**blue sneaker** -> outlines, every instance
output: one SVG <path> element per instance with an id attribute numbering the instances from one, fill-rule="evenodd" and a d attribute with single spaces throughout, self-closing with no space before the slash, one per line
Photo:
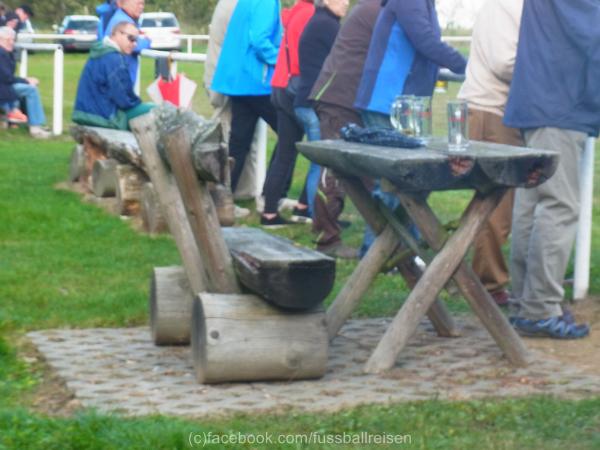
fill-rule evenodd
<path id="1" fill-rule="evenodd" d="M 540 337 L 548 337 L 556 339 L 579 339 L 588 336 L 590 330 L 588 325 L 582 324 L 569 323 L 562 316 L 558 316 L 547 319 L 543 319 L 538 321 L 521 318 L 511 318 L 510 321 L 514 328 L 523 336 Z"/>

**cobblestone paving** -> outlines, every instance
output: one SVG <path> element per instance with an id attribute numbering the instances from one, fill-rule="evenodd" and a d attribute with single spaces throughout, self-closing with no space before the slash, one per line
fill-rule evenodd
<path id="1" fill-rule="evenodd" d="M 526 369 L 512 369 L 489 336 L 473 318 L 457 318 L 463 337 L 453 339 L 437 337 L 427 322 L 422 323 L 392 370 L 384 375 L 365 375 L 361 369 L 388 325 L 389 319 L 350 320 L 342 329 L 339 336 L 331 343 L 328 370 L 323 379 L 306 381 L 237 383 L 217 385 L 200 385 L 195 381 L 189 347 L 156 347 L 152 344 L 148 328 L 61 330 L 51 330 L 28 333 L 30 338 L 84 406 L 129 415 L 142 415 L 154 413 L 192 417 L 212 416 L 241 412 L 279 411 L 291 408 L 308 411 L 332 411 L 367 403 L 383 403 L 430 399 L 469 399 L 496 396 L 519 396 L 542 393 L 574 398 L 600 393 L 600 377 L 569 367 L 534 352 L 534 362 Z"/>

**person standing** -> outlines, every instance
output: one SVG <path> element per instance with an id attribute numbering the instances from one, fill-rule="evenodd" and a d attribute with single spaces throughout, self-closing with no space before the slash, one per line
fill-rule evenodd
<path id="1" fill-rule="evenodd" d="M 231 174 L 231 190 L 236 190 L 252 140 L 258 119 L 263 118 L 273 130 L 277 130 L 277 119 L 275 111 L 270 101 L 271 81 L 281 37 L 281 26 L 279 14 L 279 0 L 239 0 L 229 22 L 210 89 L 221 94 L 229 96 L 231 100 L 232 119 L 229 140 L 229 154 L 235 161 Z"/>
<path id="2" fill-rule="evenodd" d="M 294 101 L 294 112 L 304 127 L 308 140 L 319 140 L 321 137 L 319 119 L 312 106 L 312 101 L 308 99 L 311 90 L 334 43 L 340 27 L 340 19 L 346 15 L 348 8 L 348 0 L 320 0 L 315 2 L 315 12 L 305 28 L 300 39 L 299 52 L 300 81 Z M 343 245 L 341 238 L 341 229 L 338 219 L 344 208 L 344 193 L 337 180 L 329 170 L 311 162 L 307 182 L 307 194 L 310 208 L 313 212 L 313 230 L 317 235 L 316 242 L 318 251 L 339 258 L 352 259 L 357 257 L 357 250 Z"/>
<path id="3" fill-rule="evenodd" d="M 470 139 L 518 146 L 524 145 L 519 129 L 505 127 L 502 122 L 511 81 L 516 55 L 523 0 L 488 0 L 480 9 L 473 28 L 470 54 L 466 70 L 466 78 L 458 94 L 459 99 L 467 101 L 469 109 L 469 127 Z M 492 297 L 499 306 L 508 306 L 509 294 L 506 288 L 509 281 L 509 271 L 502 252 L 502 246 L 510 235 L 514 194 L 512 190 L 506 194 L 474 241 L 473 268 Z"/>
<path id="4" fill-rule="evenodd" d="M 265 226 L 279 226 L 291 223 L 278 214 L 278 202 L 282 198 L 294 170 L 297 154 L 295 143 L 301 140 L 304 130 L 294 114 L 293 107 L 295 92 L 288 88 L 288 84 L 292 83 L 299 77 L 298 52 L 298 47 L 301 34 L 314 12 L 313 0 L 297 0 L 293 7 L 282 12 L 282 18 L 284 33 L 278 55 L 272 82 L 272 89 L 271 100 L 277 115 L 277 127 L 278 141 L 277 150 L 273 156 L 264 185 L 265 203 L 261 218 L 261 224 Z M 294 208 L 292 218 L 298 220 L 306 220 L 310 219 L 306 197 L 306 190 L 304 189 L 299 201 Z"/>
<path id="5" fill-rule="evenodd" d="M 212 119 L 221 122 L 223 144 L 228 147 L 231 124 L 231 103 L 229 97 L 211 90 L 210 88 L 225 36 L 230 20 L 238 0 L 219 0 L 213 13 L 209 27 L 209 39 L 206 60 L 204 64 L 204 83 L 210 102 L 214 109 Z M 247 158 L 234 195 L 238 199 L 253 198 L 257 195 L 256 188 L 258 145 L 257 138 L 255 134 L 249 154 Z M 243 217 L 249 214 L 249 210 L 235 206 L 236 217 Z"/>
<path id="6" fill-rule="evenodd" d="M 458 74 L 464 73 L 467 61 L 460 53 L 443 42 L 434 0 L 383 0 L 382 4 L 383 8 L 376 23 L 371 40 L 366 62 L 357 94 L 355 105 L 361 112 L 365 125 L 391 127 L 389 119 L 391 105 L 397 95 L 406 94 L 421 96 L 432 96 L 440 65 Z"/>
<path id="7" fill-rule="evenodd" d="M 513 293 L 517 307 L 511 322 L 517 331 L 525 335 L 565 339 L 577 339 L 589 335 L 589 325 L 576 324 L 571 316 L 564 313 L 562 306 L 564 296 L 563 281 L 576 233 L 579 214 L 579 164 L 587 136 L 598 136 L 600 125 L 600 29 L 597 22 L 600 15 L 600 3 L 594 0 L 525 0 L 523 10 L 515 67 L 504 118 L 504 125 L 522 130 L 527 147 L 555 150 L 561 155 L 556 172 L 549 180 L 534 188 L 516 190 L 513 214 L 510 266 Z"/>
<path id="8" fill-rule="evenodd" d="M 120 0 L 117 4 L 119 7 L 111 17 L 106 26 L 102 35 L 98 34 L 98 40 L 102 41 L 105 36 L 111 36 L 114 27 L 121 22 L 127 22 L 132 24 L 139 30 L 138 20 L 144 10 L 145 4 L 145 0 Z M 138 32 L 135 47 L 131 53 L 125 56 L 128 66 L 131 79 L 134 85 L 136 84 L 139 64 L 139 55 L 142 50 L 150 48 L 151 44 L 150 38 L 140 37 Z"/>

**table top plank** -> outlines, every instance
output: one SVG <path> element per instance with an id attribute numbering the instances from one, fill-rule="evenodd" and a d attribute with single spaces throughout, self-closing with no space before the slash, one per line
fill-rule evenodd
<path id="1" fill-rule="evenodd" d="M 346 175 L 385 178 L 402 191 L 423 191 L 465 189 L 474 189 L 483 192 L 503 187 L 532 187 L 542 183 L 554 174 L 559 160 L 558 153 L 551 151 L 483 142 L 471 141 L 470 146 L 463 152 L 448 152 L 446 140 L 437 138 L 421 149 L 407 149 L 376 146 L 348 142 L 341 140 L 328 140 L 298 143 L 299 151 L 313 161 Z"/>

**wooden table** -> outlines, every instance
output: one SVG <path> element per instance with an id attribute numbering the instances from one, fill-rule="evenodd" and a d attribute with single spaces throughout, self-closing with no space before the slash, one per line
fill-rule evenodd
<path id="1" fill-rule="evenodd" d="M 400 250 L 409 250 L 426 258 L 414 239 L 392 212 L 378 203 L 365 188 L 359 177 L 380 178 L 387 189 L 393 191 L 435 254 L 390 325 L 365 366 L 366 372 L 377 373 L 391 368 L 425 313 L 432 317 L 430 310 L 442 288 L 453 278 L 466 300 L 513 365 L 527 365 L 528 354 L 524 345 L 470 267 L 464 260 L 465 255 L 477 234 L 508 188 L 537 186 L 552 176 L 558 163 L 558 153 L 548 151 L 473 141 L 467 151 L 449 154 L 445 140 L 435 139 L 428 146 L 415 150 L 364 145 L 335 140 L 298 143 L 299 151 L 316 163 L 333 169 L 360 213 L 377 234 L 377 238 L 327 312 L 329 338 L 334 337 L 355 308 L 383 265 Z M 458 229 L 449 237 L 426 201 L 430 191 L 468 189 L 476 191 L 461 217 Z M 453 326 L 446 316 L 441 324 Z"/>

